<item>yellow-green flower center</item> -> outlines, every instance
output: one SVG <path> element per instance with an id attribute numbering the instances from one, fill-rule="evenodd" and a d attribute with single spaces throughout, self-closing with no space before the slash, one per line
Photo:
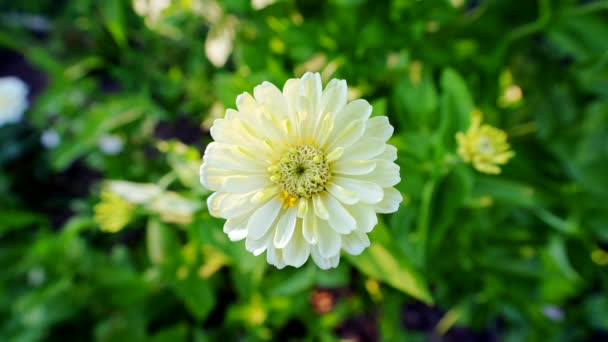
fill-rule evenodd
<path id="1" fill-rule="evenodd" d="M 280 159 L 277 163 L 268 169 L 272 172 L 271 180 L 279 185 L 283 191 L 288 193 L 289 196 L 296 198 L 298 197 L 309 198 L 313 195 L 324 190 L 330 174 L 329 169 L 329 164 L 322 151 L 313 146 L 302 144 L 290 148 Z"/>

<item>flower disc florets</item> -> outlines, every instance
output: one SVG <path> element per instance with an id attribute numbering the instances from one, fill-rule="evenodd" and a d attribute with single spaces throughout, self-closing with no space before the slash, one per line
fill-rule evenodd
<path id="1" fill-rule="evenodd" d="M 286 192 L 292 197 L 299 198 L 297 197 L 309 198 L 325 189 L 325 185 L 329 177 L 329 164 L 321 150 L 313 146 L 302 144 L 293 147 L 288 150 L 275 165 L 271 166 L 270 171 L 274 173 L 271 177 L 271 181 L 276 182 L 284 192 Z"/>

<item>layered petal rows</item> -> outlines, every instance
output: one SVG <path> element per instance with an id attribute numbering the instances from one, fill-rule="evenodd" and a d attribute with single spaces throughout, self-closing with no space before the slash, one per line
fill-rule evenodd
<path id="1" fill-rule="evenodd" d="M 210 130 L 214 141 L 207 146 L 200 171 L 201 184 L 214 192 L 207 201 L 210 214 L 225 219 L 224 231 L 232 241 L 245 239 L 246 249 L 256 256 L 266 252 L 267 262 L 279 268 L 289 265 L 296 267 L 302 266 L 310 256 L 320 268 L 326 269 L 338 266 L 341 249 L 351 254 L 360 254 L 370 243 L 367 235 L 377 223 L 377 213 L 389 213 L 397 210 L 402 197 L 394 187 L 400 181 L 399 168 L 394 162 L 397 157 L 396 148 L 386 143 L 394 131 L 385 116 L 370 117 L 373 107 L 365 100 L 347 101 L 347 86 L 345 81 L 333 79 L 323 90 L 319 74 L 307 73 L 302 78 L 287 80 L 282 91 L 267 81 L 254 88 L 253 96 L 246 92 L 237 98 L 237 110 L 228 109 L 224 118 L 216 120 Z"/>

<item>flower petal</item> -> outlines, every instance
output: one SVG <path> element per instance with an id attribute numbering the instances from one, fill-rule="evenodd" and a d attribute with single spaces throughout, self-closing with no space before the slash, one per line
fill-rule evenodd
<path id="1" fill-rule="evenodd" d="M 265 235 L 276 220 L 282 205 L 282 204 L 277 197 L 271 199 L 265 204 L 261 207 L 256 210 L 250 218 L 247 225 L 248 237 L 251 237 L 253 239 L 258 239 Z"/>
<path id="2" fill-rule="evenodd" d="M 340 111 L 346 105 L 347 99 L 347 85 L 345 80 L 332 79 L 328 84 L 322 94 L 320 113 L 336 113 Z"/>
<path id="3" fill-rule="evenodd" d="M 384 193 L 384 198 L 380 202 L 375 205 L 375 211 L 379 213 L 392 213 L 397 211 L 401 202 L 403 198 L 400 192 L 396 188 L 390 187 L 392 188 L 387 188 L 383 189 Z"/>
<path id="4" fill-rule="evenodd" d="M 357 231 L 368 233 L 376 226 L 378 222 L 378 218 L 374 209 L 374 205 L 369 205 L 357 204 L 359 205 L 347 206 L 346 208 L 352 216 L 353 216 L 357 223 Z"/>
<path id="5" fill-rule="evenodd" d="M 280 269 L 284 268 L 286 265 L 284 261 L 282 250 L 277 248 L 271 244 L 268 247 L 266 257 L 268 263 Z"/>
<path id="6" fill-rule="evenodd" d="M 366 137 L 381 139 L 384 143 L 393 135 L 394 129 L 390 124 L 386 116 L 377 116 L 369 119 L 366 124 L 366 129 L 364 135 Z"/>
<path id="7" fill-rule="evenodd" d="M 347 161 L 339 160 L 335 162 L 332 168 L 332 171 L 339 174 L 350 175 L 360 175 L 367 174 L 373 171 L 376 167 L 375 161 L 371 160 L 353 160 Z"/>
<path id="8" fill-rule="evenodd" d="M 322 220 L 318 220 L 319 225 L 317 233 L 318 235 L 318 245 L 320 254 L 325 258 L 329 258 L 334 256 L 339 253 L 340 248 L 341 244 L 341 239 L 340 234 L 335 231 L 329 224 L 328 221 Z"/>
<path id="9" fill-rule="evenodd" d="M 315 214 L 320 218 L 324 220 L 326 220 L 329 218 L 329 214 L 325 205 L 322 200 L 321 195 L 317 194 L 312 197 L 313 201 L 313 206 Z"/>
<path id="10" fill-rule="evenodd" d="M 363 137 L 353 144 L 347 148 L 342 157 L 339 161 L 363 160 L 367 160 L 372 159 L 377 156 L 384 152 L 386 144 L 380 139 L 376 138 L 369 138 Z"/>
<path id="11" fill-rule="evenodd" d="M 372 107 L 367 101 L 362 99 L 358 99 L 353 101 L 349 103 L 343 108 L 335 114 L 335 127 L 343 127 L 347 126 L 347 123 L 357 120 L 367 121 L 372 112 Z"/>
<path id="12" fill-rule="evenodd" d="M 302 220 L 297 220 L 297 221 L 294 233 L 288 244 L 287 244 L 283 250 L 283 257 L 286 264 L 291 266 L 298 267 L 302 266 L 307 260 L 310 254 L 310 245 L 304 238 L 302 234 Z"/>
<path id="13" fill-rule="evenodd" d="M 401 179 L 399 173 L 400 169 L 398 165 L 392 162 L 385 160 L 377 160 L 376 169 L 372 173 L 364 175 L 350 176 L 358 180 L 372 182 L 377 184 L 384 188 L 393 186 L 399 183 Z"/>
<path id="14" fill-rule="evenodd" d="M 391 145 L 386 144 L 385 146 L 384 144 L 384 151 L 380 154 L 375 157 L 377 159 L 381 159 L 393 162 L 397 159 L 397 148 Z"/>
<path id="15" fill-rule="evenodd" d="M 343 234 L 347 234 L 356 229 L 356 221 L 349 213 L 340 203 L 339 201 L 329 194 L 324 194 L 323 200 L 327 208 L 329 213 L 329 217 L 328 221 L 330 226 L 338 233 Z"/>
<path id="16" fill-rule="evenodd" d="M 244 215 L 252 211 L 252 207 L 250 203 L 251 198 L 256 194 L 253 192 L 242 194 L 234 194 L 228 193 L 216 192 L 208 197 L 207 204 L 210 214 L 215 217 L 227 218 Z"/>
<path id="17" fill-rule="evenodd" d="M 380 202 L 383 197 L 383 193 L 382 188 L 378 185 L 374 183 L 357 179 L 346 177 L 342 177 L 336 176 L 331 178 L 331 182 L 336 184 L 349 191 L 357 195 L 360 201 L 364 203 L 373 204 Z"/>
<path id="18" fill-rule="evenodd" d="M 263 253 L 270 246 L 272 246 L 272 231 L 268 231 L 265 235 L 258 239 L 251 238 L 250 236 L 247 236 L 245 244 L 247 250 L 253 254 L 253 255 L 257 256 Z"/>
<path id="19" fill-rule="evenodd" d="M 287 244 L 291 238 L 293 234 L 296 222 L 296 208 L 288 208 L 285 212 L 280 218 L 277 224 L 275 230 L 274 241 L 274 246 L 277 248 L 284 248 Z"/>
<path id="20" fill-rule="evenodd" d="M 249 213 L 244 215 L 238 216 L 230 218 L 225 222 L 223 229 L 224 233 L 226 233 L 231 241 L 239 241 L 247 237 L 248 232 L 247 229 L 247 224 L 249 217 Z"/>
<path id="21" fill-rule="evenodd" d="M 347 204 L 356 204 L 359 200 L 358 196 L 353 192 L 349 191 L 333 182 L 327 187 L 327 191 L 333 196 L 341 202 Z"/>
<path id="22" fill-rule="evenodd" d="M 335 134 L 334 138 L 329 140 L 325 147 L 326 150 L 332 150 L 337 147 L 346 147 L 350 146 L 355 142 L 361 137 L 363 133 L 365 128 L 365 124 L 363 120 L 356 120 L 351 122 L 342 130 L 335 130 Z M 343 126 L 335 125 L 337 127 L 341 127 Z"/>
<path id="23" fill-rule="evenodd" d="M 353 255 L 360 255 L 365 248 L 369 247 L 370 243 L 369 239 L 366 233 L 359 231 L 355 231 L 351 233 L 342 236 L 342 249 L 349 253 Z"/>
<path id="24" fill-rule="evenodd" d="M 316 216 L 312 207 L 312 203 L 308 203 L 308 209 L 304 216 L 302 226 L 302 233 L 304 238 L 308 243 L 312 244 L 316 244 L 318 241 L 318 222 L 320 219 Z"/>
<path id="25" fill-rule="evenodd" d="M 320 252 L 319 246 L 313 246 L 311 249 L 311 255 L 314 261 L 318 267 L 325 270 L 328 269 L 337 267 L 339 263 L 340 257 L 339 253 L 331 258 L 327 258 L 323 256 Z"/>

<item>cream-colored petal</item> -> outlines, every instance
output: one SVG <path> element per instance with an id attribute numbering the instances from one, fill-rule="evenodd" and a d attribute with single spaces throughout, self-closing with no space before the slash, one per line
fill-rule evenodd
<path id="1" fill-rule="evenodd" d="M 237 216 L 230 218 L 225 222 L 223 230 L 228 236 L 231 241 L 239 241 L 247 237 L 247 223 L 249 219 L 249 214 L 245 214 L 247 215 Z"/>
<path id="2" fill-rule="evenodd" d="M 347 204 L 354 204 L 359 201 L 359 197 L 353 192 L 349 191 L 333 182 L 327 187 L 327 191 L 333 196 L 341 202 Z"/>
<path id="3" fill-rule="evenodd" d="M 377 156 L 383 153 L 385 149 L 386 144 L 380 139 L 363 137 L 353 144 L 347 148 L 340 159 L 340 161 L 364 160 L 368 160 L 378 158 Z"/>
<path id="4" fill-rule="evenodd" d="M 364 136 L 367 137 L 380 139 L 385 142 L 393 135 L 394 129 L 390 124 L 386 116 L 378 116 L 371 118 L 367 121 Z"/>
<path id="5" fill-rule="evenodd" d="M 338 233 L 330 226 L 328 221 L 322 220 L 318 220 L 319 225 L 317 233 L 318 235 L 318 241 L 317 245 L 322 256 L 326 258 L 332 257 L 339 253 L 340 248 L 341 244 L 341 238 L 339 233 Z"/>
<path id="6" fill-rule="evenodd" d="M 292 237 L 294 230 L 296 222 L 296 208 L 288 208 L 282 215 L 279 219 L 276 226 L 275 230 L 274 241 L 274 246 L 277 248 L 284 248 Z"/>
<path id="7" fill-rule="evenodd" d="M 378 224 L 378 219 L 373 205 L 357 204 L 358 205 L 348 206 L 344 207 L 349 211 L 349 213 L 353 216 L 357 223 L 357 230 L 362 232 L 369 233 Z"/>
<path id="8" fill-rule="evenodd" d="M 336 176 L 331 178 L 331 182 L 336 184 L 349 191 L 356 194 L 361 202 L 370 204 L 374 204 L 380 202 L 383 196 L 383 192 L 381 187 L 373 182 L 365 181 L 349 177 L 342 177 Z"/>
<path id="9" fill-rule="evenodd" d="M 207 198 L 207 203 L 210 214 L 215 217 L 228 218 L 243 215 L 250 212 L 255 208 L 250 202 L 255 193 L 255 192 L 240 194 L 233 194 L 229 193 L 215 192 Z"/>
<path id="10" fill-rule="evenodd" d="M 334 173 L 346 175 L 360 175 L 367 174 L 373 171 L 376 167 L 376 162 L 372 160 L 356 160 L 344 161 L 340 159 L 333 164 L 331 169 Z"/>
<path id="11" fill-rule="evenodd" d="M 338 233 L 343 234 L 347 234 L 356 229 L 356 221 L 342 205 L 334 197 L 327 193 L 322 196 L 323 201 L 328 209 L 329 215 L 328 224 Z"/>
<path id="12" fill-rule="evenodd" d="M 363 133 L 365 128 L 365 124 L 363 120 L 356 120 L 351 122 L 342 130 L 338 129 L 334 130 L 334 137 L 329 139 L 325 146 L 324 146 L 326 150 L 332 150 L 338 147 L 343 147 L 345 148 L 350 146 L 357 141 L 361 137 Z M 336 127 L 343 127 L 338 125 L 336 123 Z"/>
<path id="13" fill-rule="evenodd" d="M 311 255 L 314 261 L 318 267 L 325 270 L 328 269 L 337 267 L 339 263 L 340 257 L 339 253 L 331 258 L 327 258 L 323 256 L 320 252 L 319 246 L 311 246 Z"/>
<path id="14" fill-rule="evenodd" d="M 287 244 L 283 250 L 283 257 L 286 264 L 296 267 L 301 267 L 307 260 L 310 254 L 310 245 L 304 238 L 302 234 L 302 220 L 297 220 L 297 221 L 294 233 L 288 244 Z"/>
<path id="15" fill-rule="evenodd" d="M 257 239 L 252 238 L 249 236 L 246 237 L 245 245 L 247 250 L 256 256 L 261 254 L 266 251 L 269 246 L 272 246 L 272 240 L 273 232 L 269 229 L 261 238 Z"/>
<path id="16" fill-rule="evenodd" d="M 322 94 L 320 113 L 336 113 L 340 111 L 346 105 L 347 99 L 347 85 L 345 80 L 332 79 L 328 84 Z"/>
<path id="17" fill-rule="evenodd" d="M 273 185 L 270 181 L 268 175 L 248 175 L 228 176 L 222 175 L 220 181 L 221 184 L 217 190 L 217 191 L 235 193 L 244 193 L 258 190 L 269 187 Z M 210 176 L 208 177 L 210 180 L 214 177 Z"/>
<path id="18" fill-rule="evenodd" d="M 324 220 L 326 220 L 330 217 L 328 211 L 319 194 L 317 194 L 312 197 L 313 201 L 313 206 L 316 216 Z"/>
<path id="19" fill-rule="evenodd" d="M 313 205 L 309 200 L 308 209 L 304 216 L 302 226 L 302 230 L 303 236 L 306 241 L 311 244 L 316 244 L 318 241 L 318 222 L 320 219 L 315 215 L 314 211 L 311 206 Z"/>
<path id="20" fill-rule="evenodd" d="M 253 239 L 259 239 L 268 232 L 275 222 L 280 211 L 282 204 L 276 197 L 271 199 L 265 204 L 256 210 L 251 216 L 247 225 L 248 237 L 251 237 Z"/>
<path id="21" fill-rule="evenodd" d="M 392 213 L 397 211 L 401 202 L 403 198 L 401 194 L 397 189 L 392 187 L 384 189 L 384 198 L 380 202 L 375 205 L 375 211 L 379 213 Z"/>
<path id="22" fill-rule="evenodd" d="M 353 255 L 358 255 L 362 253 L 365 248 L 369 247 L 370 243 L 369 239 L 366 233 L 357 230 L 351 233 L 346 235 L 342 235 L 342 249 L 349 253 Z"/>
<path id="23" fill-rule="evenodd" d="M 353 121 L 360 120 L 367 121 L 372 112 L 372 107 L 367 101 L 362 99 L 358 99 L 349 103 L 339 111 L 335 115 L 335 127 L 346 127 L 348 123 Z"/>
<path id="24" fill-rule="evenodd" d="M 254 88 L 254 96 L 257 103 L 261 105 L 264 109 L 268 110 L 269 114 L 270 114 L 276 118 L 284 118 L 288 113 L 288 106 L 287 102 L 282 93 L 275 85 L 269 82 L 264 82 Z"/>
<path id="25" fill-rule="evenodd" d="M 237 97 L 236 101 L 237 109 L 241 113 L 243 117 L 253 116 L 259 112 L 259 105 L 250 93 L 244 92 Z"/>
<path id="26" fill-rule="evenodd" d="M 266 257 L 267 255 L 267 262 L 272 265 L 273 265 L 279 269 L 283 269 L 286 265 L 284 261 L 283 254 L 282 250 L 275 247 L 271 244 L 268 247 Z"/>
<path id="27" fill-rule="evenodd" d="M 392 187 L 400 182 L 399 166 L 395 163 L 384 160 L 377 160 L 376 169 L 372 173 L 364 175 L 351 176 L 352 178 L 375 183 L 384 188 L 388 187 Z"/>
<path id="28" fill-rule="evenodd" d="M 385 146 L 384 144 L 384 151 L 380 154 L 375 157 L 377 159 L 381 159 L 393 162 L 397 159 L 397 148 L 391 145 L 386 144 Z"/>

